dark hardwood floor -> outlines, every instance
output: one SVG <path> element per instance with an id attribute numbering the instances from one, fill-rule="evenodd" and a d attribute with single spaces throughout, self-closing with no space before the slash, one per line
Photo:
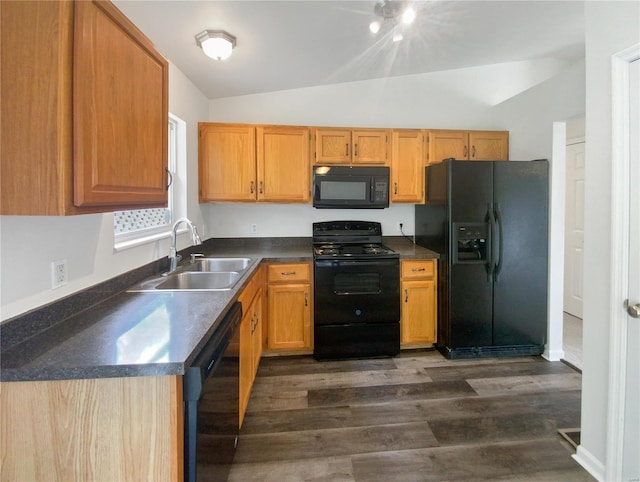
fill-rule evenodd
<path id="1" fill-rule="evenodd" d="M 249 404 L 230 477 L 233 482 L 342 481 L 368 482 L 379 481 L 531 481 L 566 482 L 594 480 L 570 457 L 575 450 L 556 431 L 560 428 L 579 427 L 581 375 L 562 363 L 533 357 L 448 361 L 436 351 L 413 351 L 392 359 L 378 359 L 316 362 L 310 357 L 274 357 L 262 359 Z"/>

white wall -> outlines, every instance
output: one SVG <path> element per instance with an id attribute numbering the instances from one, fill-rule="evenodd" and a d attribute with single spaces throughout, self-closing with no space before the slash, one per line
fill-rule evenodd
<path id="1" fill-rule="evenodd" d="M 608 376 L 610 355 L 609 350 L 609 325 L 611 250 L 611 168 L 610 163 L 612 148 L 611 58 L 613 54 L 640 42 L 640 2 L 585 2 L 586 34 L 586 135 L 585 186 L 585 240 L 583 346 L 583 381 L 581 445 L 578 452 L 581 462 L 591 463 L 593 467 L 602 469 L 602 475 L 606 466 Z"/>
<path id="2" fill-rule="evenodd" d="M 113 248 L 113 215 L 109 213 L 66 217 L 0 216 L 0 317 L 4 320 L 65 296 L 145 264 L 168 254 L 168 240 L 166 239 L 116 253 Z M 169 110 L 187 123 L 187 138 L 188 214 L 197 224 L 202 225 L 202 217 L 197 200 L 197 122 L 208 117 L 208 99 L 171 63 L 169 74 Z M 69 283 L 55 290 L 51 289 L 50 261 L 67 258 Z M 188 246 L 188 236 L 181 236 L 179 247 Z"/>

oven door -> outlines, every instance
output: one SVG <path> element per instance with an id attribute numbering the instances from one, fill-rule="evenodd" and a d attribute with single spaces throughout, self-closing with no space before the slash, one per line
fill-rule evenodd
<path id="1" fill-rule="evenodd" d="M 366 323 L 383 323 L 398 322 L 400 318 L 399 273 L 399 262 L 398 258 L 383 259 L 378 258 L 362 260 L 316 260 L 314 266 L 314 325 L 332 325 Z"/>

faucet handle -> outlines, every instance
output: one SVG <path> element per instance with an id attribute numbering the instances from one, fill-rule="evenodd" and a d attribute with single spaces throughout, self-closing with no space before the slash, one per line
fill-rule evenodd
<path id="1" fill-rule="evenodd" d="M 200 253 L 193 253 L 195 254 L 190 254 L 190 263 L 193 264 L 195 263 L 195 259 L 198 258 L 204 257 L 204 254 Z"/>

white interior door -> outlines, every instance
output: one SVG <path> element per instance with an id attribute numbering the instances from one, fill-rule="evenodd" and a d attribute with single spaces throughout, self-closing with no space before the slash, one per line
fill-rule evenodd
<path id="1" fill-rule="evenodd" d="M 624 419 L 622 481 L 635 481 L 640 480 L 640 422 L 640 306 L 640 111 L 640 60 L 636 60 L 630 64 L 629 78 L 630 92 L 630 107 L 629 116 L 630 120 L 629 139 L 630 143 L 629 176 L 629 260 L 628 293 L 627 340 L 627 350 L 625 386 L 625 412 Z"/>
<path id="2" fill-rule="evenodd" d="M 583 293 L 583 263 L 584 241 L 584 177 L 585 143 L 581 141 L 568 144 L 566 150 L 566 182 L 565 225 L 564 306 L 564 311 L 582 319 Z"/>

